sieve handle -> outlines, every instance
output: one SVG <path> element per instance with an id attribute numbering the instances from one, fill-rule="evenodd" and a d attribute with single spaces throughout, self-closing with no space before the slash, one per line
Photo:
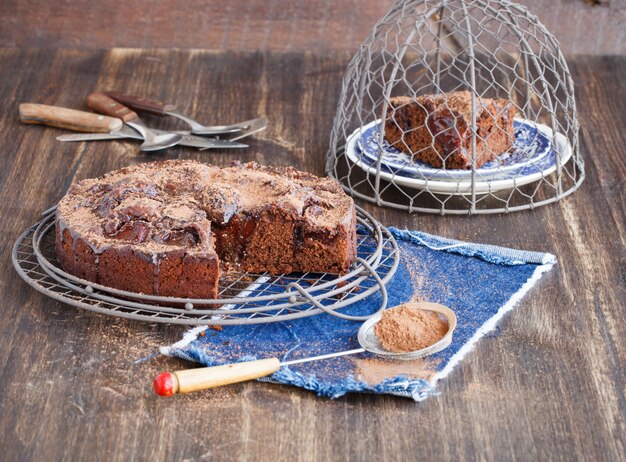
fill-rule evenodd
<path id="1" fill-rule="evenodd" d="M 154 382 L 154 388 L 156 393 L 161 396 L 170 396 L 179 393 L 187 393 L 250 380 L 267 376 L 277 371 L 281 365 L 279 359 L 275 358 L 267 359 L 209 367 L 162 373 L 157 376 Z"/>

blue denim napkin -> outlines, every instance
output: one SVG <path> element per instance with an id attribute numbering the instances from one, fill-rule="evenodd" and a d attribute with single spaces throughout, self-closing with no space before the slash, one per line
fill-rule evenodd
<path id="1" fill-rule="evenodd" d="M 284 367 L 271 376 L 259 380 L 296 386 L 316 392 L 320 396 L 336 398 L 351 392 L 364 392 L 404 396 L 419 401 L 434 393 L 437 382 L 448 375 L 480 338 L 493 329 L 505 313 L 511 311 L 538 279 L 557 262 L 552 254 L 524 251 L 447 239 L 420 232 L 389 228 L 397 240 L 400 252 L 400 262 L 397 272 L 387 285 L 389 295 L 388 308 L 412 300 L 436 302 L 448 306 L 456 312 L 458 323 L 451 345 L 446 349 L 427 358 L 413 361 L 394 361 L 382 359 L 367 353 Z M 359 348 L 356 336 L 360 323 L 340 319 L 326 313 L 311 317 L 280 323 L 237 326 L 224 326 L 220 332 L 203 326 L 189 330 L 182 340 L 173 345 L 161 348 L 161 353 L 209 365 L 274 357 L 289 360 Z M 355 315 L 375 312 L 380 303 L 380 293 L 343 310 L 343 312 Z"/>

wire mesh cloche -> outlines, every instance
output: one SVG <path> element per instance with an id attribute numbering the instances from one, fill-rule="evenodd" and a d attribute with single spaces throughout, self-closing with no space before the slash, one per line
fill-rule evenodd
<path id="1" fill-rule="evenodd" d="M 584 167 L 578 145 L 578 127 L 572 79 L 557 41 L 536 18 L 523 7 L 505 0 L 406 0 L 398 3 L 377 23 L 350 63 L 345 74 L 325 169 L 352 195 L 382 205 L 413 211 L 462 214 L 507 212 L 532 208 L 558 200 L 574 191 L 584 179 Z"/>

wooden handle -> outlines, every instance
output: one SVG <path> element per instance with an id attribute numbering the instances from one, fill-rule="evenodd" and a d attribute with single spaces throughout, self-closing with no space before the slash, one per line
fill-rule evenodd
<path id="1" fill-rule="evenodd" d="M 192 369 L 159 374 L 154 382 L 154 388 L 156 393 L 162 396 L 170 396 L 177 393 L 187 393 L 245 381 L 269 375 L 277 371 L 280 367 L 280 361 L 276 358 L 270 358 L 261 360 L 230 364 L 218 366 Z"/>
<path id="2" fill-rule="evenodd" d="M 86 132 L 107 133 L 119 129 L 123 126 L 123 122 L 119 119 L 93 113 L 75 110 L 61 107 L 38 104 L 26 103 L 22 103 L 19 107 L 20 119 L 23 123 L 32 124 L 41 124 L 82 132 Z"/>
<path id="3" fill-rule="evenodd" d="M 121 119 L 125 122 L 138 118 L 137 114 L 127 107 L 109 97 L 103 93 L 92 93 L 87 98 L 87 105 L 95 111 L 112 117 L 116 117 Z"/>
<path id="4" fill-rule="evenodd" d="M 109 91 L 104 94 L 136 111 L 144 112 L 160 116 L 167 116 L 166 112 L 175 110 L 176 109 L 174 105 L 164 103 L 160 101 L 123 93 L 116 91 Z"/>

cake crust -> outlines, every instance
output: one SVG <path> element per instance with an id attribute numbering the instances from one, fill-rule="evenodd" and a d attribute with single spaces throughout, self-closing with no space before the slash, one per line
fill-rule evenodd
<path id="1" fill-rule="evenodd" d="M 220 168 L 197 162 L 176 160 L 142 164 L 111 172 L 99 178 L 84 180 L 75 184 L 60 202 L 56 214 L 56 250 L 58 261 L 65 270 L 81 278 L 115 288 L 152 295 L 198 298 L 217 298 L 220 265 L 246 272 L 280 274 L 298 271 L 346 273 L 356 256 L 356 214 L 353 201 L 334 180 L 315 176 L 290 167 L 272 168 L 253 163 L 233 163 L 231 167 Z"/>
<path id="2" fill-rule="evenodd" d="M 385 122 L 385 140 L 394 147 L 411 155 L 416 159 L 444 169 L 471 169 L 472 165 L 471 94 L 468 90 L 434 95 L 421 95 L 414 99 L 406 96 L 392 97 L 390 101 Z M 516 110 L 510 100 L 500 99 L 477 98 L 476 123 L 477 127 L 475 164 L 477 169 L 510 149 L 514 141 L 513 121 Z"/>

